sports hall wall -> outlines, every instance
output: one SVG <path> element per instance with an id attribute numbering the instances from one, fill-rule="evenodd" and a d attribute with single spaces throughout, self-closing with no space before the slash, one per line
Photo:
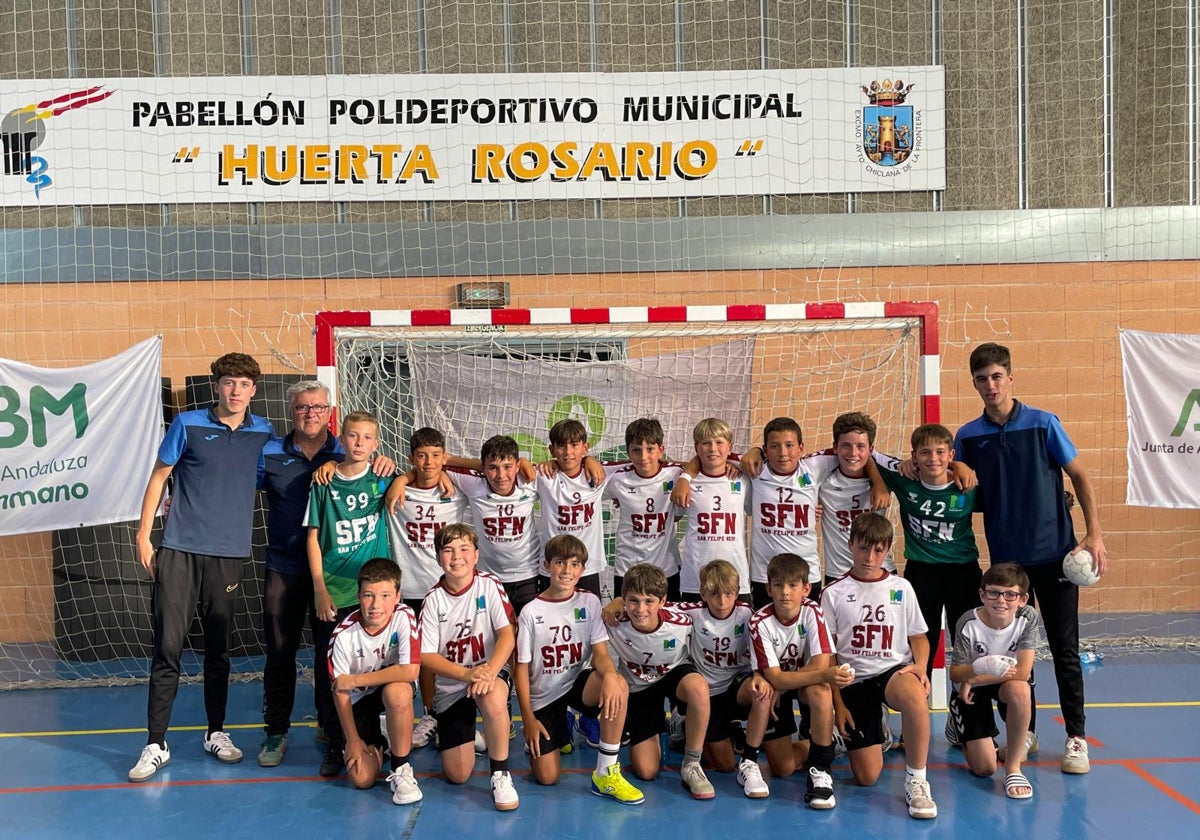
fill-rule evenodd
<path id="1" fill-rule="evenodd" d="M 973 345 L 994 339 L 1013 348 L 1017 397 L 1060 414 L 1096 483 L 1111 566 L 1105 581 L 1082 595 L 1085 612 L 1200 613 L 1200 517 L 1195 513 L 1124 506 L 1126 433 L 1118 330 L 1200 332 L 1200 308 L 1194 79 L 1187 56 L 1197 37 L 1185 0 L 1126 1 L 1106 23 L 1099 3 L 1038 0 L 998 8 L 988 0 L 860 0 L 841 2 L 634 0 L 627 2 L 453 2 L 386 0 L 248 0 L 244 3 L 161 0 L 43 2 L 0 8 L 0 78 L 410 73 L 725 70 L 940 64 L 947 68 L 947 189 L 942 192 L 596 201 L 107 206 L 0 210 L 0 356 L 36 365 L 73 365 L 109 356 L 156 332 L 164 335 L 164 370 L 180 403 L 183 377 L 204 373 L 211 358 L 232 349 L 253 353 L 271 373 L 313 373 L 313 314 L 326 309 L 446 308 L 462 280 L 503 279 L 516 307 L 802 302 L 828 300 L 934 300 L 940 305 L 942 421 L 953 428 L 980 412 L 964 363 Z M 0 539 L 0 643 L 53 638 L 50 534 Z M 810 447 L 826 442 L 829 430 L 804 427 Z"/>

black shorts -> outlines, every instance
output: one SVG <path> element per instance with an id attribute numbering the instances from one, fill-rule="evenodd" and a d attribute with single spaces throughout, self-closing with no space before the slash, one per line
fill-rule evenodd
<path id="1" fill-rule="evenodd" d="M 750 711 L 750 705 L 737 703 L 737 697 L 741 687 L 752 676 L 751 672 L 738 675 L 727 689 L 719 694 L 710 696 L 710 717 L 705 736 L 705 742 L 715 742 L 729 739 L 738 721 L 746 721 Z"/>
<path id="2" fill-rule="evenodd" d="M 764 742 L 781 738 L 790 738 L 794 734 L 799 733 L 798 741 L 810 740 L 810 707 L 800 699 L 800 689 L 791 689 L 778 696 L 774 719 L 769 719 L 763 738 Z M 798 725 L 793 704 L 799 708 L 800 716 Z"/>
<path id="3" fill-rule="evenodd" d="M 993 711 L 993 701 L 1002 719 L 1007 718 L 1007 704 L 999 700 L 999 693 L 1002 683 L 975 687 L 972 691 L 972 704 L 965 704 L 958 696 L 957 689 L 953 690 L 949 699 L 949 719 L 959 738 L 959 743 L 996 737 L 999 733 Z"/>
<path id="4" fill-rule="evenodd" d="M 541 739 L 540 746 L 543 755 L 559 749 L 571 742 L 571 734 L 568 730 L 566 719 L 568 707 L 575 709 L 585 715 L 594 718 L 600 716 L 600 706 L 589 706 L 583 702 L 583 689 L 594 670 L 589 668 L 581 672 L 567 693 L 539 709 L 534 709 L 534 715 L 546 730 L 550 737 Z"/>
<path id="5" fill-rule="evenodd" d="M 883 744 L 882 707 L 885 702 L 885 689 L 892 676 L 909 664 L 905 663 L 841 689 L 841 697 L 855 724 L 855 728 L 849 731 L 849 737 L 845 740 L 848 751 Z"/>
<path id="6" fill-rule="evenodd" d="M 504 589 L 515 615 L 519 615 L 524 606 L 536 598 L 539 591 L 539 577 L 535 577 L 520 581 L 501 583 Z"/>
<path id="7" fill-rule="evenodd" d="M 434 712 L 434 717 L 437 723 L 438 747 L 440 751 L 448 750 L 474 741 L 477 707 L 474 698 L 463 696 L 442 713 Z M 504 683 L 507 692 L 510 688 L 510 676 L 506 670 L 502 670 L 497 678 Z"/>
<path id="8" fill-rule="evenodd" d="M 676 701 L 679 684 L 684 677 L 697 672 L 691 664 L 685 663 L 677 666 L 661 679 L 646 688 L 630 692 L 626 720 L 626 732 L 632 746 L 650 738 L 655 737 L 665 731 L 665 700 Z M 686 714 L 685 704 L 679 703 L 681 711 Z"/>
<path id="9" fill-rule="evenodd" d="M 376 746 L 382 749 L 386 747 L 386 740 L 383 736 L 380 723 L 380 715 L 384 713 L 383 694 L 383 687 L 379 686 L 375 691 L 362 697 L 352 705 L 352 709 L 355 727 L 359 738 L 369 746 Z"/>

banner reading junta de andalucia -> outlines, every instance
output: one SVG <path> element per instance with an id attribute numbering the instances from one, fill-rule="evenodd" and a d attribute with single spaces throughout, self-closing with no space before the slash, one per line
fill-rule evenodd
<path id="1" fill-rule="evenodd" d="M 161 368 L 161 337 L 153 337 L 110 359 L 76 368 L 48 369 L 0 358 L 0 535 L 37 532 L 139 519 L 142 498 L 162 435 Z"/>
<path id="2" fill-rule="evenodd" d="M 0 189 L 3 206 L 291 201 L 353 201 L 631 198 L 930 190 L 945 188 L 944 68 L 910 67 L 722 72 L 274 77 L 132 78 L 0 81 L 0 138 L 4 165 Z"/>

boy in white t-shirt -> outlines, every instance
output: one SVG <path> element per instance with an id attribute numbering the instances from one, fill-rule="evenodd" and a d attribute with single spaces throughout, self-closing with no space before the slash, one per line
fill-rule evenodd
<path id="1" fill-rule="evenodd" d="M 380 714 L 385 714 L 391 765 L 388 779 L 394 804 L 403 805 L 419 801 L 423 797 L 409 762 L 413 717 L 413 682 L 420 668 L 420 636 L 413 611 L 401 601 L 401 570 L 390 558 L 375 558 L 366 562 L 358 572 L 358 608 L 336 626 L 329 642 L 328 665 L 334 703 L 345 739 L 344 760 L 351 783 L 358 789 L 373 788 L 381 766 L 384 741 L 380 728 Z"/>
<path id="2" fill-rule="evenodd" d="M 930 686 L 925 667 L 930 653 L 925 624 L 910 583 L 882 568 L 894 540 L 894 528 L 885 517 L 874 514 L 856 517 L 849 538 L 855 561 L 849 573 L 832 582 L 822 593 L 821 604 L 829 630 L 832 634 L 839 663 L 851 666 L 854 682 L 834 693 L 835 720 L 846 742 L 851 769 L 858 785 L 875 785 L 883 766 L 881 702 L 901 713 L 906 762 L 906 799 L 910 816 L 919 819 L 935 818 L 938 812 L 925 774 L 930 738 L 930 720 L 927 702 Z"/>
<path id="3" fill-rule="evenodd" d="M 479 555 L 477 536 L 472 528 L 462 523 L 445 526 L 434 538 L 444 576 L 425 597 L 421 618 L 421 665 L 435 674 L 435 692 L 433 704 L 444 775 L 453 784 L 467 783 L 473 770 L 476 709 L 482 718 L 491 770 L 491 785 L 495 807 L 501 811 L 516 809 L 520 802 L 509 772 L 509 677 L 506 666 L 515 646 L 514 613 L 499 579 L 476 569 Z"/>
<path id="4" fill-rule="evenodd" d="M 549 580 L 548 587 L 523 610 L 518 623 L 515 681 L 533 777 L 542 785 L 555 785 L 560 775 L 559 749 L 570 743 L 571 734 L 566 722 L 569 706 L 600 720 L 597 762 L 591 780 L 591 793 L 629 805 L 642 804 L 645 796 L 623 778 L 617 758 L 624 728 L 629 689 L 625 680 L 618 674 L 608 651 L 608 632 L 601 618 L 601 601 L 592 593 L 577 587 L 587 563 L 587 547 L 577 538 L 568 534 L 551 538 L 545 545 L 545 570 Z"/>
<path id="5" fill-rule="evenodd" d="M 1035 654 L 1042 632 L 1041 616 L 1028 604 L 1030 581 L 1024 570 L 1016 564 L 994 564 L 983 574 L 979 595 L 983 606 L 966 612 L 959 618 L 950 675 L 958 690 L 950 698 L 950 717 L 972 773 L 986 779 L 996 772 L 998 756 L 993 738 L 998 734 L 991 706 L 995 700 L 1006 723 L 1008 749 L 1003 762 L 1005 770 L 1004 790 L 1009 799 L 1027 799 L 1033 796 L 1033 787 L 1021 771 L 1033 702 L 1032 677 Z"/>

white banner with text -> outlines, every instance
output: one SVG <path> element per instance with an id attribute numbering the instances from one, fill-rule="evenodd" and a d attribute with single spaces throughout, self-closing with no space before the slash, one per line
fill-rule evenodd
<path id="1" fill-rule="evenodd" d="M 0 358 L 0 535 L 38 532 L 139 519 L 142 498 L 163 432 L 161 373 L 161 337 L 153 337 L 110 359 L 77 368 L 48 369 Z"/>
<path id="2" fill-rule="evenodd" d="M 399 201 L 632 198 L 936 190 L 945 189 L 945 72 L 939 65 L 875 68 L 641 73 L 143 78 L 116 78 L 0 81 L 0 150 L 3 156 L 0 195 L 3 206 L 311 201 Z"/>
<path id="3" fill-rule="evenodd" d="M 1128 476 L 1126 504 L 1141 506 L 1192 509 L 1200 508 L 1200 335 L 1164 334 L 1124 330 L 1120 334 L 1128 427 Z"/>

